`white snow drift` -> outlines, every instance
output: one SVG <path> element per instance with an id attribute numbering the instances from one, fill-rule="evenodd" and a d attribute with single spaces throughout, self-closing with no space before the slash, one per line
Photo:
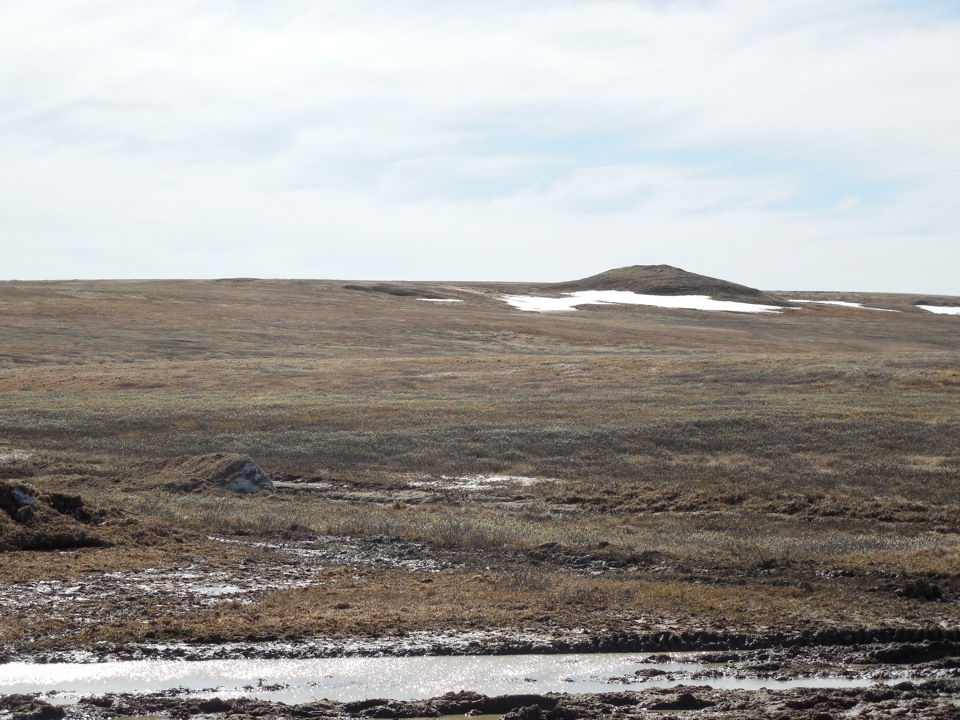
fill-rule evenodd
<path id="1" fill-rule="evenodd" d="M 949 315 L 960 315 L 960 306 L 940 306 L 918 305 L 916 306 L 931 313 Z"/>
<path id="2" fill-rule="evenodd" d="M 901 311 L 891 309 L 867 307 L 861 303 L 855 302 L 836 300 L 816 300 L 790 299 L 790 302 L 800 303 L 828 305 L 874 311 L 893 312 L 899 312 Z"/>
<path id="3" fill-rule="evenodd" d="M 627 291 L 609 290 L 602 291 L 589 290 L 565 293 L 563 297 L 550 297 L 519 295 L 505 295 L 501 298 L 509 304 L 523 311 L 534 312 L 548 312 L 571 311 L 582 305 L 593 304 L 625 304 L 651 306 L 664 308 L 751 313 L 778 312 L 786 308 L 777 306 L 730 301 L 717 300 L 704 295 L 688 295 L 670 296 L 639 294 Z"/>

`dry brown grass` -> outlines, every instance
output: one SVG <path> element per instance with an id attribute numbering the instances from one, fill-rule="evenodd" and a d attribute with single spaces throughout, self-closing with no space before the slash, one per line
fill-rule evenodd
<path id="1" fill-rule="evenodd" d="M 503 286 L 423 283 L 419 291 L 465 300 L 453 306 L 424 303 L 414 297 L 344 289 L 341 282 L 119 282 L 0 283 L 0 475 L 81 493 L 103 506 L 117 505 L 188 530 L 265 533 L 297 525 L 323 533 L 397 536 L 491 555 L 555 542 L 572 552 L 618 557 L 657 556 L 675 572 L 700 567 L 713 577 L 779 567 L 795 585 L 834 571 L 930 574 L 949 591 L 957 579 L 960 472 L 960 321 L 924 313 L 906 296 L 870 296 L 868 304 L 902 310 L 887 314 L 816 305 L 778 315 L 752 316 L 610 306 L 557 315 L 522 314 L 496 299 Z M 864 583 L 808 596 L 762 584 L 735 591 L 689 584 L 676 574 L 660 579 L 598 580 L 609 623 L 615 607 L 640 614 L 644 603 L 667 616 L 672 592 L 695 598 L 706 622 L 737 624 L 737 602 L 749 613 L 768 606 L 777 623 L 856 605 L 889 618 L 909 616 L 915 606 L 877 600 Z M 211 452 L 236 452 L 251 456 L 270 474 L 308 476 L 324 471 L 356 488 L 376 489 L 376 499 L 256 499 L 128 491 L 132 468 L 145 460 Z M 411 474 L 428 477 L 495 472 L 558 478 L 494 501 L 447 494 L 418 506 L 397 500 Z M 470 591 L 487 602 L 487 615 L 456 587 L 467 578 L 434 581 L 433 623 L 534 622 L 519 609 L 497 617 L 492 592 Z M 551 603 L 571 614 L 588 580 L 564 573 L 522 602 Z M 338 615 L 307 591 L 276 597 L 315 618 L 300 629 L 333 627 Z M 420 581 L 400 575 L 381 578 L 411 614 Z M 349 598 L 353 627 L 373 628 L 383 621 L 371 605 Z M 951 617 L 956 605 L 924 605 L 923 618 Z M 387 602 L 371 579 L 362 591 Z M 506 593 L 505 578 L 481 581 Z"/>
<path id="2" fill-rule="evenodd" d="M 104 609 L 104 622 L 76 629 L 52 619 L 40 630 L 52 636 L 71 635 L 71 642 L 84 646 L 97 642 L 124 643 L 186 640 L 214 642 L 252 640 L 402 636 L 406 633 L 478 630 L 499 631 L 524 630 L 545 633 L 583 629 L 593 634 L 677 630 L 721 633 L 798 633 L 804 630 L 931 625 L 930 604 L 898 600 L 889 595 L 863 595 L 846 589 L 748 584 L 715 586 L 694 582 L 648 580 L 637 576 L 588 577 L 527 570 L 492 574 L 458 571 L 435 573 L 370 570 L 343 567 L 318 574 L 312 587 L 272 592 L 253 605 L 229 600 L 207 610 L 180 614 L 158 605 L 137 605 L 134 612 L 123 613 Z M 956 607 L 945 607 L 937 621 L 954 627 L 960 620 Z M 2 625 L 0 631 L 7 642 L 16 641 L 26 629 Z M 39 628 L 29 628 L 36 638 Z"/>

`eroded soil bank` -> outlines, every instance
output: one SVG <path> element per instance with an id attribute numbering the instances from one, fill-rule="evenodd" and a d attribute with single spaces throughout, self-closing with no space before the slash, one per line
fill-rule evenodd
<path id="1" fill-rule="evenodd" d="M 374 699 L 348 703 L 317 701 L 293 706 L 251 699 L 185 698 L 169 695 L 142 696 L 123 694 L 83 698 L 76 705 L 58 706 L 24 695 L 0 697 L 0 716 L 18 720 L 104 719 L 147 716 L 175 718 L 419 718 L 449 716 L 501 716 L 506 720 L 576 720 L 580 718 L 635 718 L 639 720 L 673 718 L 756 720 L 788 718 L 799 720 L 824 720 L 837 717 L 880 718 L 908 717 L 949 720 L 956 717 L 960 707 L 960 680 L 938 680 L 854 689 L 813 689 L 735 691 L 698 687 L 680 687 L 634 692 L 614 692 L 582 695 L 532 694 L 488 697 L 466 692 L 450 693 L 427 701 L 403 702 Z"/>
<path id="2" fill-rule="evenodd" d="M 164 536 L 146 532 L 147 543 L 43 552 L 0 552 L 1 660 L 56 661 L 161 658 L 195 659 L 364 655 L 702 651 L 871 646 L 895 648 L 929 646 L 952 648 L 960 639 L 960 614 L 951 576 L 910 577 L 880 569 L 828 571 L 812 563 L 690 564 L 660 553 L 626 553 L 610 547 L 568 547 L 555 543 L 490 550 L 396 537 L 326 535 L 301 529 L 259 534 L 205 535 L 171 530 Z M 141 519 L 122 515 L 126 534 L 138 534 Z M 284 499 L 258 501 L 275 509 Z"/>

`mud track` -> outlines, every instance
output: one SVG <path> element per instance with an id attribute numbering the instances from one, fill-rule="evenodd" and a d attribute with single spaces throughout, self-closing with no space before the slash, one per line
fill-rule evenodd
<path id="1" fill-rule="evenodd" d="M 623 692 L 583 695 L 521 695 L 490 697 L 465 692 L 451 693 L 430 700 L 410 702 L 373 700 L 345 703 L 322 701 L 292 706 L 248 699 L 226 700 L 215 698 L 194 699 L 165 695 L 142 696 L 123 694 L 83 698 L 77 705 L 61 707 L 24 695 L 0 697 L 0 716 L 18 720 L 109 719 L 125 717 L 154 716 L 177 718 L 415 718 L 474 715 L 501 716 L 506 720 L 572 720 L 605 717 L 646 719 L 685 718 L 739 720 L 789 717 L 798 720 L 823 720 L 836 717 L 881 718 L 910 717 L 948 720 L 956 717 L 960 707 L 960 681 L 952 679 L 857 689 L 722 691 L 701 687 L 678 687 L 667 690 L 657 689 L 639 693 Z"/>

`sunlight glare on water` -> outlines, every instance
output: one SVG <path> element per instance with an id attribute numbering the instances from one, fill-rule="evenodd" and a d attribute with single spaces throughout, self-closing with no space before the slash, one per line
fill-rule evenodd
<path id="1" fill-rule="evenodd" d="M 51 699 L 68 703 L 83 695 L 123 692 L 154 692 L 181 687 L 198 696 L 216 695 L 222 698 L 251 697 L 288 703 L 298 703 L 321 699 L 349 701 L 373 698 L 400 700 L 428 699 L 451 691 L 468 690 L 488 695 L 558 692 L 600 692 L 691 684 L 747 689 L 805 686 L 833 687 L 870 685 L 870 681 L 831 678 L 770 681 L 715 677 L 700 680 L 693 675 L 705 668 L 696 662 L 644 663 L 642 654 L 610 654 L 348 658 L 270 660 L 252 659 L 199 661 L 151 660 L 79 664 L 46 664 L 10 663 L 0 666 L 0 694 L 58 691 Z M 651 669 L 663 673 L 648 677 Z"/>

